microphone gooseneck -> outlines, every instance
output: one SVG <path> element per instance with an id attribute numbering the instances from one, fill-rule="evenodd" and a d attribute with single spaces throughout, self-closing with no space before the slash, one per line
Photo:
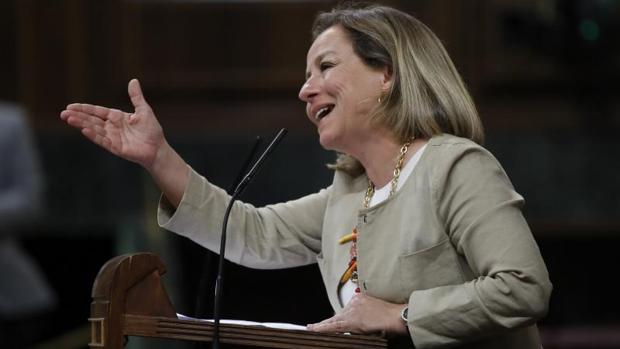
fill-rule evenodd
<path id="1" fill-rule="evenodd" d="M 212 262 L 214 259 L 213 252 L 206 250 L 202 266 L 202 271 L 199 277 L 199 283 L 195 306 L 195 318 L 202 318 L 206 317 L 206 305 L 204 296 L 207 292 L 208 285 L 213 271 Z M 228 190 L 231 194 L 244 177 L 257 153 L 262 140 L 260 136 L 257 136 L 253 144 L 251 149 L 246 156 L 245 160 L 237 175 Z M 196 349 L 207 348 L 206 344 L 202 342 L 196 342 Z"/>
<path id="2" fill-rule="evenodd" d="M 223 287 L 223 269 L 225 258 L 226 236 L 228 219 L 235 200 L 240 196 L 257 173 L 262 167 L 266 159 L 272 152 L 286 134 L 287 129 L 281 129 L 245 176 L 239 183 L 232 194 L 224 216 L 222 227 L 218 271 L 216 282 L 213 319 L 214 318 L 213 349 L 219 349 L 220 339 L 219 337 L 221 300 Z"/>

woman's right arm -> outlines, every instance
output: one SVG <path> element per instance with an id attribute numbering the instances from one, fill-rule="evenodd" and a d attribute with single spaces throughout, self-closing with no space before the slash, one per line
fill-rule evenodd
<path id="1" fill-rule="evenodd" d="M 96 144 L 118 156 L 141 165 L 149 172 L 157 185 L 171 204 L 176 208 L 180 202 L 187 184 L 189 171 L 187 164 L 169 144 L 166 140 L 162 129 L 153 111 L 144 98 L 138 79 L 132 79 L 128 85 L 128 92 L 135 110 L 133 114 L 96 105 L 75 103 L 67 106 L 65 110 L 61 112 L 60 117 L 71 126 L 81 130 L 82 134 Z"/>

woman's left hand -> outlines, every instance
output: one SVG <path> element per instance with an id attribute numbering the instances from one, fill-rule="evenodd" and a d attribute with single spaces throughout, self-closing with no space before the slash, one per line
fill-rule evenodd
<path id="1" fill-rule="evenodd" d="M 400 312 L 407 304 L 397 304 L 391 303 L 369 296 L 362 294 L 356 294 L 341 312 L 328 319 L 322 321 L 318 323 L 307 325 L 308 330 L 319 332 L 340 332 L 363 333 L 375 333 L 383 331 L 392 334 L 407 334 L 407 330 L 406 323 L 401 319 Z"/>

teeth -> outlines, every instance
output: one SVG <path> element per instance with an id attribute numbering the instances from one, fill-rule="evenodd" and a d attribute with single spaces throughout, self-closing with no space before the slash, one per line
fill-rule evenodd
<path id="1" fill-rule="evenodd" d="M 328 108 L 329 107 L 324 107 L 320 109 L 316 112 L 315 116 L 315 120 L 316 118 L 317 120 L 321 118 L 324 113 L 327 112 Z"/>
<path id="2" fill-rule="evenodd" d="M 318 110 L 315 115 L 315 119 L 319 120 L 319 119 L 323 117 L 329 112 L 330 108 L 327 106 Z"/>

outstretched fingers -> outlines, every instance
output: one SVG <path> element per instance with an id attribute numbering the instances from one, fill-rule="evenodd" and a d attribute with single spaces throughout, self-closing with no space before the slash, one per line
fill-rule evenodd
<path id="1" fill-rule="evenodd" d="M 112 109 L 104 107 L 95 105 L 79 103 L 75 103 L 67 105 L 66 110 L 69 111 L 91 115 L 103 120 L 107 120 Z"/>
<path id="2" fill-rule="evenodd" d="M 100 127 L 104 127 L 105 121 L 101 119 L 90 114 L 68 110 L 66 110 L 61 113 L 61 118 L 71 126 L 78 128 L 82 128 L 93 127 L 97 126 Z"/>
<path id="3" fill-rule="evenodd" d="M 89 105 L 81 105 L 76 104 L 68 106 L 61 114 L 61 117 L 66 123 L 75 128 L 80 129 L 83 135 L 96 144 L 114 153 L 115 151 L 114 146 L 109 134 L 115 130 L 115 126 L 112 126 L 113 120 L 123 118 L 125 113 L 119 110 L 111 109 Z M 108 109 L 104 112 L 107 113 L 106 120 L 93 114 L 93 112 L 100 113 L 104 109 Z"/>

